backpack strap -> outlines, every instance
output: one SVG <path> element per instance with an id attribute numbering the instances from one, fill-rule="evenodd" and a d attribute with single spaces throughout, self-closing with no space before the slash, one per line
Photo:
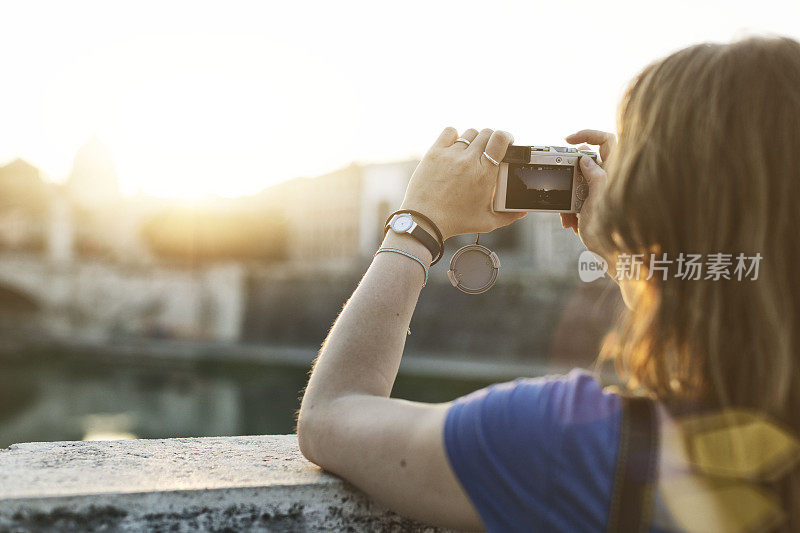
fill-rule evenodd
<path id="1" fill-rule="evenodd" d="M 607 532 L 634 533 L 647 531 L 650 525 L 653 505 L 653 491 L 657 461 L 658 445 L 658 430 L 654 402 L 648 398 L 641 397 L 621 396 L 621 430 Z"/>

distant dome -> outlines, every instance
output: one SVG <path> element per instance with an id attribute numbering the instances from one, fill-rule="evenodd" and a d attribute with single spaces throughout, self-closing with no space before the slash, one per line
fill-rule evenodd
<path id="1" fill-rule="evenodd" d="M 89 141 L 78 150 L 74 159 L 72 171 L 67 180 L 66 185 L 71 197 L 82 203 L 92 204 L 107 201 L 119 195 L 119 182 L 114 161 L 111 152 L 106 145 L 96 137 L 92 137 Z"/>

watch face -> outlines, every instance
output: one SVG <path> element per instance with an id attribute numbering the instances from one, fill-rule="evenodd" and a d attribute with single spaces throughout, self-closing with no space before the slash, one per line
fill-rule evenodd
<path id="1" fill-rule="evenodd" d="M 391 224 L 391 228 L 396 232 L 400 233 L 408 231 L 411 227 L 413 223 L 412 217 L 407 214 L 400 214 L 394 218 Z"/>

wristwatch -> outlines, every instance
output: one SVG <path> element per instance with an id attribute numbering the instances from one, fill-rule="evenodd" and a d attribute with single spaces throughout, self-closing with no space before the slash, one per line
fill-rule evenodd
<path id="1" fill-rule="evenodd" d="M 441 256 L 443 252 L 442 247 L 437 239 L 421 227 L 414 221 L 413 216 L 409 213 L 396 213 L 391 217 L 384 230 L 390 229 L 396 233 L 401 234 L 408 234 L 416 239 L 426 247 L 431 253 L 433 260 L 432 264 L 436 262 Z"/>

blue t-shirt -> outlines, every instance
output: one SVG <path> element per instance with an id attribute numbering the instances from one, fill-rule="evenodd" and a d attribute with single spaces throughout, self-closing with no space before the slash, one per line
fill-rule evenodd
<path id="1" fill-rule="evenodd" d="M 564 377 L 553 378 L 521 379 L 488 387 L 456 400 L 447 413 L 444 431 L 445 444 L 450 463 L 488 531 L 601 531 L 606 529 L 612 491 L 621 420 L 620 396 L 603 391 L 591 374 L 577 370 Z"/>

